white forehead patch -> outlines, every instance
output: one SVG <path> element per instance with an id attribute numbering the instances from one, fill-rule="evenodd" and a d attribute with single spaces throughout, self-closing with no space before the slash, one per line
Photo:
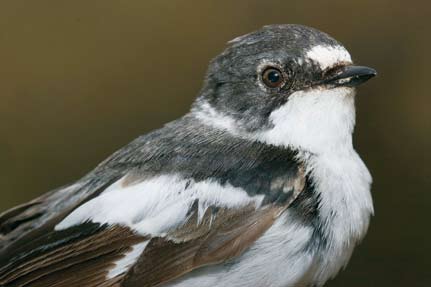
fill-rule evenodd
<path id="1" fill-rule="evenodd" d="M 328 46 L 318 45 L 309 50 L 306 55 L 308 58 L 319 64 L 322 70 L 332 67 L 341 62 L 352 62 L 351 56 L 345 48 L 341 46 Z"/>

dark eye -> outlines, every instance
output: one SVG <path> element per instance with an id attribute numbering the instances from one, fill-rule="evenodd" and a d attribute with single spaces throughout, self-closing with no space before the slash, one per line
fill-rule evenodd
<path id="1" fill-rule="evenodd" d="M 265 85 L 271 88 L 275 88 L 280 87 L 285 83 L 285 80 L 283 74 L 279 69 L 271 67 L 270 67 L 266 69 L 265 69 L 262 74 L 262 80 Z"/>

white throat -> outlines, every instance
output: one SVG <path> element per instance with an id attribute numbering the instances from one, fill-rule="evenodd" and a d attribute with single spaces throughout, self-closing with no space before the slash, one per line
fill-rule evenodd
<path id="1" fill-rule="evenodd" d="M 266 143 L 281 146 L 291 147 L 317 154 L 329 152 L 337 152 L 341 149 L 352 149 L 352 134 L 355 123 L 354 90 L 350 88 L 318 89 L 294 92 L 289 98 L 287 103 L 271 113 L 270 118 L 273 127 L 266 131 L 256 134 L 256 139 Z"/>

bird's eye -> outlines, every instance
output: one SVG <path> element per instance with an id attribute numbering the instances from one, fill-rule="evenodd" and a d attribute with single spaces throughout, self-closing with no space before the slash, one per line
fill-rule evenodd
<path id="1" fill-rule="evenodd" d="M 273 67 L 269 67 L 264 70 L 262 74 L 262 80 L 265 85 L 271 88 L 275 88 L 280 87 L 285 83 L 285 80 L 282 72 L 278 69 Z"/>

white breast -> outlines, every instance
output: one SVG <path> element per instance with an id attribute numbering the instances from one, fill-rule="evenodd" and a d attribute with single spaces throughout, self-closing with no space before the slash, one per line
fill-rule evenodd
<path id="1" fill-rule="evenodd" d="M 371 176 L 364 164 L 357 154 L 352 148 L 338 153 L 323 154 L 318 156 L 309 156 L 307 162 L 309 163 L 307 168 L 315 183 L 316 190 L 320 195 L 319 214 L 323 228 L 322 230 L 327 238 L 328 242 L 327 248 L 316 254 L 316 265 L 314 273 L 314 281 L 322 284 L 337 274 L 341 267 L 346 265 L 356 245 L 364 236 L 368 228 L 370 216 L 373 214 L 373 206 L 370 192 Z"/>

